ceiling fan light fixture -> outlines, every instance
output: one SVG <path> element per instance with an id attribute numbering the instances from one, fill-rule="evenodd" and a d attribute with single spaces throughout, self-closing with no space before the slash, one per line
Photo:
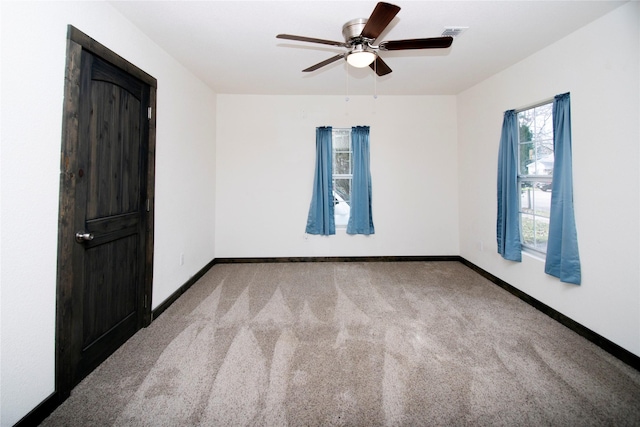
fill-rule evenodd
<path id="1" fill-rule="evenodd" d="M 352 52 L 348 54 L 347 58 L 347 62 L 352 66 L 358 68 L 363 68 L 369 66 L 376 59 L 376 55 L 374 52 L 367 50 L 361 45 L 356 45 Z"/>
<path id="2" fill-rule="evenodd" d="M 275 38 L 323 44 L 347 48 L 347 52 L 341 53 L 302 70 L 304 72 L 311 72 L 344 58 L 350 66 L 357 68 L 371 67 L 377 76 L 384 76 L 392 72 L 391 68 L 387 65 L 382 56 L 378 56 L 378 52 L 407 50 L 430 49 L 445 49 L 450 47 L 454 38 L 460 34 L 467 27 L 446 27 L 442 37 L 421 38 L 386 41 L 375 43 L 400 11 L 400 7 L 380 0 L 376 5 L 369 18 L 360 18 L 348 21 L 343 27 L 342 33 L 346 41 L 342 42 L 285 34 L 278 34 Z"/>

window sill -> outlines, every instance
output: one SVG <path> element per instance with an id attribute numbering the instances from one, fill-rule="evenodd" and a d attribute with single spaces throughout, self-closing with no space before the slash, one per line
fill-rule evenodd
<path id="1" fill-rule="evenodd" d="M 546 263 L 546 254 L 543 254 L 539 252 L 533 251 L 529 249 L 525 248 L 522 248 L 522 254 L 539 261 L 544 263 L 545 261 Z"/>

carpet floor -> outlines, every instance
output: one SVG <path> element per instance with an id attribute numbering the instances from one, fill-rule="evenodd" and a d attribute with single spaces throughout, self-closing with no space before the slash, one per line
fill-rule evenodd
<path id="1" fill-rule="evenodd" d="M 70 397 L 41 424 L 45 426 L 371 426 L 381 425 L 402 426 L 567 426 L 640 425 L 640 373 L 458 262 L 401 262 L 341 263 L 219 264 L 212 268 L 147 328 L 138 332 L 73 390 Z"/>

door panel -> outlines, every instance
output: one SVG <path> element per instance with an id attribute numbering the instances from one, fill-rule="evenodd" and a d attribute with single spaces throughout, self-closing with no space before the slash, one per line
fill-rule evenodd
<path id="1" fill-rule="evenodd" d="M 140 167 L 141 135 L 140 123 L 141 111 L 141 102 L 123 88 L 111 83 L 93 80 L 91 87 L 91 102 L 93 114 L 89 132 L 90 168 L 88 172 L 89 189 L 87 201 L 87 219 L 92 219 L 121 214 L 139 210 L 140 202 L 141 179 L 139 171 Z"/>
<path id="2" fill-rule="evenodd" d="M 136 322 L 135 318 L 137 301 L 136 286 L 136 280 L 138 276 L 138 257 L 139 249 L 137 234 L 132 234 L 126 237 L 87 249 L 85 253 L 85 268 L 83 312 L 83 336 L 82 345 L 83 351 L 98 340 L 106 333 L 118 327 L 123 321 Z"/>
<path id="3" fill-rule="evenodd" d="M 64 395 L 138 330 L 150 322 L 150 292 L 152 268 L 153 218 L 152 211 L 154 135 L 147 111 L 155 100 L 155 80 L 86 36 L 70 27 L 65 85 L 65 113 L 64 117 L 59 237 L 57 370 L 57 388 Z"/>

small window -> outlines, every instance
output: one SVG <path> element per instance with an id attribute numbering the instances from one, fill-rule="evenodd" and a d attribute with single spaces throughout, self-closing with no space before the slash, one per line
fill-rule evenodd
<path id="1" fill-rule="evenodd" d="M 350 212 L 352 175 L 352 156 L 351 129 L 334 129 L 332 131 L 333 159 L 333 192 L 335 223 L 336 227 L 346 227 L 348 223 Z"/>
<path id="2" fill-rule="evenodd" d="M 519 160 L 518 185 L 520 192 L 520 204 L 521 240 L 523 249 L 546 254 L 549 229 L 549 223 L 554 160 L 552 109 L 552 102 L 518 112 L 519 138 Z"/>

